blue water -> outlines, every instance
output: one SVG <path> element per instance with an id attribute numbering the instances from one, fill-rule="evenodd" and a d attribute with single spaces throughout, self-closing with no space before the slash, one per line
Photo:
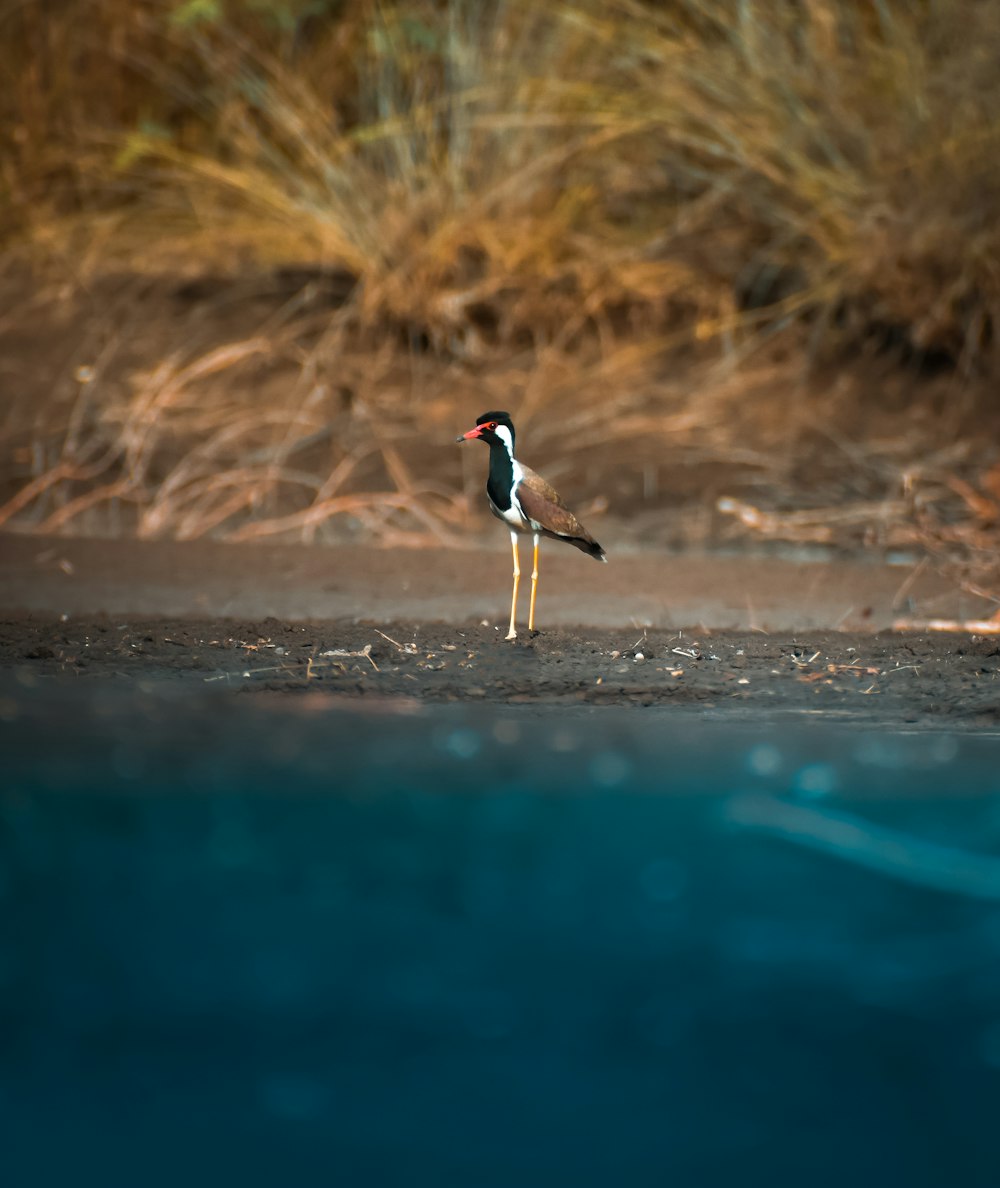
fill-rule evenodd
<path id="1" fill-rule="evenodd" d="M 4 1185 L 338 1185 L 829 1186 L 990 1187 L 1000 1182 L 1000 896 L 991 862 L 1000 849 L 1000 753 L 993 739 L 705 725 L 656 711 L 444 707 L 413 714 L 351 708 L 330 701 L 112 693 L 11 692 L 0 731 L 6 786 L 0 801 L 0 1146 Z"/>

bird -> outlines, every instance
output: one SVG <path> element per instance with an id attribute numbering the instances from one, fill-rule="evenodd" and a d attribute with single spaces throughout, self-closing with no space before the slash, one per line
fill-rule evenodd
<path id="1" fill-rule="evenodd" d="M 532 573 L 528 631 L 533 634 L 539 569 L 538 562 L 540 541 L 543 536 L 571 544 L 601 562 L 607 562 L 605 551 L 569 509 L 556 491 L 539 475 L 517 460 L 515 453 L 515 430 L 509 412 L 492 410 L 478 417 L 474 428 L 457 438 L 457 442 L 478 439 L 487 443 L 491 452 L 486 490 L 491 512 L 507 524 L 510 531 L 513 557 L 513 586 L 509 629 L 505 640 L 517 639 L 515 622 L 520 576 L 518 537 L 532 534 L 534 545 L 534 561 Z"/>

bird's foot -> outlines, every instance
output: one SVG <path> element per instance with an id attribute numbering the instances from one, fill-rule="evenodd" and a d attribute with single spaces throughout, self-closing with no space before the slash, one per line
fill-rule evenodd
<path id="1" fill-rule="evenodd" d="M 512 626 L 505 637 L 505 640 L 510 641 L 514 640 L 518 637 L 516 631 Z"/>

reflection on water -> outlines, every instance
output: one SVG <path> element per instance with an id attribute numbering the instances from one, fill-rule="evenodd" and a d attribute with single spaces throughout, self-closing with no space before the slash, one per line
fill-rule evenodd
<path id="1" fill-rule="evenodd" d="M 996 742 L 972 738 L 738 731 L 658 712 L 439 708 L 430 713 L 357 712 L 323 699 L 125 697 L 97 690 L 88 699 L 53 692 L 10 692 L 2 728 L 7 782 L 0 819 L 0 1097 L 6 1182 L 19 1185 L 335 1184 L 586 1185 L 994 1185 L 1000 1154 L 1000 901 L 992 892 L 1000 830 Z"/>

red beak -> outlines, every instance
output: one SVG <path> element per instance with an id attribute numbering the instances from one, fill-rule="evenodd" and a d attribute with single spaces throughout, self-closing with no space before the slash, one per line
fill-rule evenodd
<path id="1" fill-rule="evenodd" d="M 463 434 L 463 435 L 455 440 L 459 441 L 468 440 L 479 438 L 481 435 L 482 426 L 476 426 L 476 427 Z"/>

